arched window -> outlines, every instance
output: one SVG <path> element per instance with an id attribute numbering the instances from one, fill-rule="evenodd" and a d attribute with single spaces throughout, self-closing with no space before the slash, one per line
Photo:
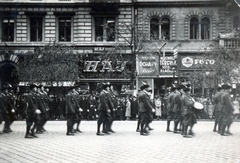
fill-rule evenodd
<path id="1" fill-rule="evenodd" d="M 156 18 L 152 18 L 150 21 L 150 39 L 153 40 L 159 40 L 159 20 Z"/>
<path id="2" fill-rule="evenodd" d="M 233 29 L 237 29 L 236 30 L 240 28 L 240 21 L 238 16 L 235 16 L 233 19 Z"/>
<path id="3" fill-rule="evenodd" d="M 196 18 L 191 18 L 190 23 L 190 39 L 198 39 L 199 37 L 199 20 Z"/>
<path id="4" fill-rule="evenodd" d="M 163 18 L 161 21 L 161 39 L 165 40 L 169 40 L 170 38 L 170 20 L 167 18 Z"/>
<path id="5" fill-rule="evenodd" d="M 209 39 L 210 37 L 210 22 L 208 18 L 203 18 L 201 21 L 201 39 Z"/>

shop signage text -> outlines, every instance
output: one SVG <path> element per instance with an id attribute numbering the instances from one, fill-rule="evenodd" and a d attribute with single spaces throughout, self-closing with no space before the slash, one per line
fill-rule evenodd
<path id="1" fill-rule="evenodd" d="M 155 56 L 141 56 L 140 54 L 139 59 L 139 65 L 138 63 L 139 69 L 139 75 L 157 75 L 158 66 L 157 61 L 157 57 Z"/>
<path id="2" fill-rule="evenodd" d="M 184 68 L 200 68 L 204 66 L 210 66 L 215 64 L 215 60 L 213 59 L 204 58 L 201 56 L 188 56 L 186 57 L 182 57 L 181 60 L 181 67 Z"/>
<path id="3" fill-rule="evenodd" d="M 101 70 L 99 72 L 123 72 L 128 61 L 117 61 L 117 65 L 113 69 L 112 61 L 85 61 L 85 65 L 86 65 L 84 70 L 82 71 L 87 72 L 98 72 L 98 69 L 98 68 L 101 63 L 102 67 Z"/>
<path id="4" fill-rule="evenodd" d="M 161 65 L 160 70 L 161 73 L 168 72 L 173 72 L 171 68 L 172 65 L 176 65 L 176 62 L 175 57 L 171 56 L 167 57 L 161 57 L 160 62 L 160 67 Z"/>

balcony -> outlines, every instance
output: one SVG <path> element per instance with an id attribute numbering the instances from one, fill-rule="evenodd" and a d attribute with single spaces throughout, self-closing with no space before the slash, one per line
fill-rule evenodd
<path id="1" fill-rule="evenodd" d="M 219 33 L 219 45 L 224 46 L 226 48 L 240 48 L 240 31 L 236 31 L 234 30 L 231 32 L 227 32 L 229 33 L 223 34 Z"/>

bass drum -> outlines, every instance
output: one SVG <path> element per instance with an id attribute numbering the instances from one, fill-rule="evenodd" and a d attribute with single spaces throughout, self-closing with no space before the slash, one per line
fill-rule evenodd
<path id="1" fill-rule="evenodd" d="M 202 110 L 204 108 L 203 104 L 202 104 L 199 102 L 194 102 L 193 108 L 194 107 L 195 109 Z"/>

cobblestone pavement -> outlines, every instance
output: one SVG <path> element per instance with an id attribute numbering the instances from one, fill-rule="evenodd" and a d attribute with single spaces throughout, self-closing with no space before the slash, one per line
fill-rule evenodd
<path id="1" fill-rule="evenodd" d="M 112 128 L 117 132 L 110 135 L 100 136 L 96 136 L 96 121 L 82 121 L 80 128 L 84 132 L 73 136 L 66 136 L 66 121 L 49 121 L 44 128 L 48 131 L 43 134 L 38 134 L 39 138 L 29 139 L 24 138 L 26 125 L 24 121 L 18 121 L 13 123 L 12 128 L 13 132 L 8 134 L 0 134 L 0 163 L 67 163 L 71 162 L 76 163 L 145 163 L 193 163 L 240 163 L 240 122 L 234 122 L 231 129 L 233 136 L 221 136 L 216 133 L 212 132 L 213 126 L 213 121 L 199 121 L 194 127 L 195 137 L 191 139 L 184 138 L 179 134 L 174 134 L 171 132 L 166 132 L 166 121 L 153 121 L 151 127 L 155 129 L 147 136 L 141 136 L 136 130 L 136 121 L 115 121 Z M 173 127 L 173 123 L 171 123 L 171 128 Z M 3 123 L 0 127 L 3 128 Z"/>

